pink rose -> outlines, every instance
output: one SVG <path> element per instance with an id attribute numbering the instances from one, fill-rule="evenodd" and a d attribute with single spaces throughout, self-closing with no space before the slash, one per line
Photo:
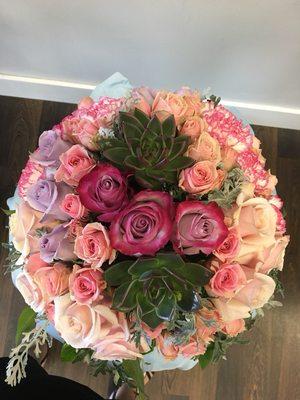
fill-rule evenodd
<path id="1" fill-rule="evenodd" d="M 228 230 L 224 222 L 224 215 L 221 209 L 216 203 L 212 202 L 206 204 L 200 201 L 194 200 L 195 201 L 187 200 L 180 203 L 177 208 L 175 220 L 176 226 L 175 232 L 173 236 L 173 244 L 175 251 L 181 252 L 187 254 L 197 254 L 201 252 L 209 254 L 217 248 L 218 248 L 228 235 Z"/>
<path id="2" fill-rule="evenodd" d="M 180 134 L 182 135 L 189 136 L 193 142 L 194 141 L 204 132 L 204 131 L 206 127 L 206 124 L 204 120 L 199 116 L 191 116 L 186 119 L 181 129 L 180 130 Z"/>
<path id="3" fill-rule="evenodd" d="M 230 322 L 237 319 L 246 318 L 250 317 L 250 311 L 263 307 L 269 300 L 273 294 L 275 289 L 275 282 L 270 276 L 256 272 L 250 268 L 242 267 L 247 277 L 247 283 L 230 298 L 229 299 L 223 298 L 216 298 L 212 300 L 215 306 L 219 312 L 224 322 Z"/>
<path id="4" fill-rule="evenodd" d="M 189 106 L 184 97 L 174 93 L 170 92 L 165 92 L 161 91 L 156 94 L 156 96 L 152 105 L 152 114 L 156 115 L 161 121 L 165 119 L 173 113 L 175 119 L 176 125 L 180 125 L 189 116 L 193 115 L 193 111 L 189 107 Z"/>
<path id="5" fill-rule="evenodd" d="M 216 163 L 211 161 L 201 161 L 196 163 L 191 167 L 181 171 L 179 179 L 179 187 L 185 191 L 194 195 L 203 195 L 215 189 L 219 189 L 222 185 L 225 175 L 224 171 L 216 168 Z"/>
<path id="6" fill-rule="evenodd" d="M 51 264 L 49 264 L 40 258 L 40 253 L 36 253 L 29 256 L 25 264 L 27 272 L 33 277 L 36 271 L 40 269 L 41 268 L 47 267 Z"/>
<path id="7" fill-rule="evenodd" d="M 208 286 L 208 291 L 214 296 L 219 296 L 229 298 L 233 296 L 235 292 L 241 288 L 247 283 L 247 279 L 245 274 L 243 270 L 240 265 L 236 263 L 230 264 L 221 264 L 215 271 L 215 273 L 211 279 Z"/>
<path id="8" fill-rule="evenodd" d="M 99 215 L 98 220 L 105 222 L 111 222 L 114 217 L 118 214 L 120 210 L 126 206 L 128 202 L 128 190 L 126 177 L 121 173 L 119 169 L 109 164 L 104 163 L 100 163 L 89 173 L 82 178 L 77 189 L 82 203 L 87 209 Z"/>
<path id="9" fill-rule="evenodd" d="M 15 283 L 16 287 L 20 292 L 25 301 L 35 312 L 40 313 L 44 312 L 46 304 L 45 300 L 40 289 L 34 281 L 31 275 L 24 269 L 17 277 Z"/>
<path id="10" fill-rule="evenodd" d="M 237 319 L 232 321 L 231 321 L 224 324 L 222 328 L 222 331 L 226 334 L 232 337 L 234 337 L 241 333 L 241 332 L 245 331 L 245 320 L 243 319 Z"/>
<path id="11" fill-rule="evenodd" d="M 80 200 L 79 196 L 71 193 L 68 193 L 64 198 L 60 206 L 63 212 L 64 212 L 74 219 L 79 219 L 84 217 L 88 215 L 88 210 L 83 206 Z"/>
<path id="12" fill-rule="evenodd" d="M 229 228 L 229 230 L 228 235 L 223 242 L 213 253 L 217 258 L 223 262 L 233 260 L 238 253 L 240 248 L 240 239 L 236 227 Z"/>
<path id="13" fill-rule="evenodd" d="M 75 243 L 74 251 L 77 256 L 81 259 L 85 261 L 89 264 L 91 264 L 92 268 L 100 268 L 104 262 L 108 261 L 109 263 L 113 262 L 116 256 L 116 251 L 112 248 L 108 233 L 106 229 L 101 223 L 96 222 L 87 224 L 83 229 L 80 235 L 76 238 Z"/>
<path id="14" fill-rule="evenodd" d="M 196 140 L 193 144 L 190 145 L 187 151 L 186 155 L 192 158 L 197 162 L 202 161 L 209 161 L 213 162 L 217 165 L 221 160 L 221 153 L 220 146 L 216 139 L 214 139 L 211 135 L 204 131 Z"/>
<path id="15" fill-rule="evenodd" d="M 154 255 L 157 251 L 165 246 L 169 240 L 171 236 L 173 224 L 172 223 L 173 205 L 171 196 L 165 192 L 147 190 L 143 190 L 134 196 L 128 206 L 119 213 L 112 222 L 110 228 L 110 236 L 113 248 L 117 249 L 122 253 L 128 255 Z"/>
<path id="16" fill-rule="evenodd" d="M 54 318 L 55 322 L 55 327 L 66 342 L 75 348 L 91 348 L 95 351 L 94 358 L 107 360 L 124 359 L 133 359 L 141 356 L 131 338 L 125 315 L 121 313 L 113 311 L 108 305 L 102 304 L 93 307 L 87 304 L 78 304 L 71 301 L 69 294 L 55 298 L 55 314 Z"/>
<path id="17" fill-rule="evenodd" d="M 69 287 L 72 301 L 73 299 L 79 304 L 90 304 L 103 298 L 102 292 L 103 292 L 107 285 L 103 278 L 103 272 L 101 271 L 90 268 L 81 267 L 77 265 L 73 265 L 73 271 L 69 278 Z"/>
<path id="18" fill-rule="evenodd" d="M 81 178 L 92 170 L 96 164 L 95 160 L 90 157 L 87 151 L 83 146 L 79 145 L 73 145 L 71 148 L 60 156 L 61 165 L 58 169 L 55 174 L 55 181 L 59 182 L 63 181 L 69 185 L 73 186 L 77 186 Z"/>

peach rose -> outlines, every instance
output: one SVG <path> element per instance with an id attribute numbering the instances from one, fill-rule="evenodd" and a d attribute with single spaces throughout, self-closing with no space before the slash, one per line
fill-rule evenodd
<path id="1" fill-rule="evenodd" d="M 255 268 L 258 271 L 262 273 L 267 273 L 271 270 L 275 268 L 282 270 L 284 262 L 285 250 L 289 242 L 290 238 L 289 236 L 281 236 L 276 239 L 274 244 L 268 248 L 263 250 L 264 251 L 260 254 L 261 258 L 257 262 Z"/>
<path id="2" fill-rule="evenodd" d="M 69 279 L 70 271 L 64 263 L 57 262 L 52 265 L 45 266 L 40 268 L 34 273 L 33 278 L 35 282 L 41 291 L 44 299 L 46 303 L 53 301 L 56 296 L 60 296 L 64 294 L 68 291 L 69 285 Z"/>
<path id="3" fill-rule="evenodd" d="M 17 288 L 20 292 L 25 301 L 35 312 L 40 313 L 44 312 L 46 305 L 45 299 L 44 299 L 41 291 L 37 285 L 34 281 L 31 275 L 27 272 L 25 268 L 16 278 L 15 284 Z"/>
<path id="4" fill-rule="evenodd" d="M 12 239 L 15 249 L 21 253 L 20 257 L 15 264 L 22 265 L 26 257 L 32 252 L 38 251 L 39 247 L 39 239 L 36 235 L 35 230 L 41 227 L 41 225 L 39 222 L 43 214 L 33 209 L 26 202 L 22 201 L 16 206 L 16 211 L 10 216 L 9 221 L 9 228 L 12 235 Z"/>
<path id="5" fill-rule="evenodd" d="M 189 146 L 188 150 L 186 155 L 192 158 L 196 161 L 210 161 L 218 164 L 221 160 L 220 146 L 216 139 L 214 139 L 208 132 L 203 132 L 193 144 Z"/>
<path id="6" fill-rule="evenodd" d="M 77 256 L 89 264 L 91 264 L 92 268 L 100 268 L 105 261 L 112 263 L 116 256 L 116 251 L 112 248 L 107 230 L 101 223 L 96 222 L 87 224 L 83 229 L 81 233 L 75 240 L 75 244 L 74 251 Z"/>
<path id="7" fill-rule="evenodd" d="M 197 336 L 203 343 L 207 344 L 213 340 L 213 336 L 219 329 L 219 323 L 220 317 L 218 313 L 215 309 L 209 309 L 204 307 L 198 311 L 195 315 L 195 320 L 196 332 Z"/>
<path id="8" fill-rule="evenodd" d="M 231 147 L 223 147 L 221 150 L 221 159 L 223 167 L 226 171 L 230 171 L 232 169 L 237 166 L 237 161 L 238 153 Z"/>
<path id="9" fill-rule="evenodd" d="M 199 92 L 195 91 L 195 92 L 186 93 L 185 95 L 183 92 L 183 96 L 188 106 L 188 114 L 191 115 L 200 115 L 202 114 L 204 109 L 204 105 L 200 97 L 201 97 Z"/>
<path id="10" fill-rule="evenodd" d="M 225 323 L 223 327 L 222 326 L 222 331 L 226 334 L 232 337 L 234 337 L 238 335 L 240 333 L 244 331 L 245 331 L 245 320 L 243 319 L 237 319 L 230 322 Z"/>
<path id="11" fill-rule="evenodd" d="M 160 120 L 166 119 L 169 115 L 173 114 L 175 119 L 176 125 L 181 125 L 187 117 L 192 115 L 192 112 L 189 106 L 184 97 L 174 93 L 161 91 L 156 94 L 156 95 L 152 105 L 152 114 L 156 115 Z"/>
<path id="12" fill-rule="evenodd" d="M 241 244 L 239 253 L 235 258 L 236 261 L 244 265 L 249 265 L 258 255 L 261 252 L 265 249 L 273 245 L 276 241 L 275 236 L 276 231 L 277 215 L 272 205 L 264 198 L 257 197 L 241 202 L 238 208 L 233 215 L 234 224 L 236 227 L 241 238 Z"/>
<path id="13" fill-rule="evenodd" d="M 225 175 L 223 170 L 216 168 L 216 163 L 209 161 L 199 161 L 191 167 L 183 170 L 180 174 L 179 179 L 179 187 L 185 191 L 192 194 L 197 195 L 203 195 L 215 189 L 219 189 L 221 186 Z"/>
<path id="14" fill-rule="evenodd" d="M 109 360 L 141 357 L 133 342 L 130 341 L 130 334 L 126 319 L 124 314 L 112 311 L 109 306 L 104 304 L 93 307 L 86 304 L 78 304 L 71 301 L 69 294 L 55 298 L 55 313 L 54 315 L 55 327 L 66 342 L 75 348 L 91 348 L 95 350 L 94 358 Z"/>
<path id="15" fill-rule="evenodd" d="M 238 253 L 240 248 L 240 240 L 237 229 L 236 227 L 231 227 L 230 229 L 229 227 L 229 232 L 227 237 L 224 241 L 213 254 L 220 260 L 223 262 L 228 261 L 232 261 Z"/>
<path id="16" fill-rule="evenodd" d="M 163 334 L 159 335 L 156 339 L 156 344 L 159 351 L 164 357 L 165 359 L 170 361 L 176 359 L 179 354 L 180 350 L 180 347 L 172 342 L 172 338 L 170 334 L 166 332 Z"/>
<path id="17" fill-rule="evenodd" d="M 165 330 L 165 324 L 163 323 L 159 324 L 155 329 L 151 329 L 148 325 L 142 322 L 142 324 L 141 325 L 143 330 L 148 337 L 153 340 L 154 339 L 156 339 L 162 332 L 164 328 Z"/>
<path id="18" fill-rule="evenodd" d="M 72 301 L 73 299 L 79 304 L 90 304 L 98 300 L 104 299 L 102 293 L 107 285 L 103 278 L 103 271 L 95 270 L 91 268 L 82 268 L 78 265 L 74 265 L 73 270 L 69 278 L 69 287 Z"/>
<path id="19" fill-rule="evenodd" d="M 83 206 L 80 200 L 79 195 L 68 193 L 64 198 L 60 206 L 61 210 L 70 216 L 75 219 L 79 219 L 84 217 L 88 215 L 88 210 Z"/>
<path id="20" fill-rule="evenodd" d="M 55 174 L 55 181 L 59 182 L 63 181 L 69 185 L 73 186 L 77 186 L 81 178 L 93 169 L 96 164 L 95 159 L 91 158 L 86 149 L 78 144 L 73 146 L 60 156 L 61 165 L 58 169 Z"/>
<path id="21" fill-rule="evenodd" d="M 263 307 L 269 300 L 273 294 L 275 289 L 275 282 L 270 276 L 256 272 L 250 268 L 242 267 L 247 277 L 247 283 L 240 290 L 236 292 L 234 296 L 228 299 L 222 298 L 217 298 L 212 300 L 215 306 L 219 312 L 224 322 L 230 322 L 237 319 L 244 318 L 248 318 L 250 315 L 250 311 Z"/>
<path id="22" fill-rule="evenodd" d="M 246 276 L 242 268 L 239 264 L 235 263 L 229 264 L 220 264 L 218 269 L 215 270 L 215 273 L 211 279 L 207 287 L 208 292 L 215 296 L 219 296 L 227 298 L 231 298 L 237 290 L 241 289 L 247 282 Z"/>
<path id="23" fill-rule="evenodd" d="M 181 129 L 180 130 L 180 134 L 182 135 L 189 136 L 192 141 L 194 141 L 199 137 L 201 133 L 203 133 L 206 127 L 206 123 L 201 117 L 197 116 L 191 116 L 186 119 Z"/>

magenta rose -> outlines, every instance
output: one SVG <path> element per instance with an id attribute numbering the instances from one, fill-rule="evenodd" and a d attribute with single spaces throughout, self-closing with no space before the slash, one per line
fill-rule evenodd
<path id="1" fill-rule="evenodd" d="M 171 196 L 167 193 L 158 191 L 144 190 L 135 195 L 127 207 L 118 214 L 112 222 L 110 229 L 110 236 L 112 247 L 127 255 L 154 255 L 157 251 L 165 246 L 169 240 L 172 232 L 172 228 L 173 204 Z"/>
<path id="2" fill-rule="evenodd" d="M 110 222 L 119 211 L 127 205 L 128 201 L 128 190 L 125 176 L 115 167 L 109 164 L 101 163 L 80 180 L 77 190 L 79 194 L 81 203 L 89 210 L 98 214 L 99 214 L 98 219 L 103 222 Z"/>
<path id="3" fill-rule="evenodd" d="M 214 201 L 206 204 L 200 201 L 194 200 L 188 200 L 180 203 L 177 208 L 175 217 L 176 227 L 173 237 L 173 245 L 176 252 L 192 255 L 200 253 L 210 254 L 220 246 L 228 235 L 228 229 L 224 222 L 224 215 L 222 210 Z"/>

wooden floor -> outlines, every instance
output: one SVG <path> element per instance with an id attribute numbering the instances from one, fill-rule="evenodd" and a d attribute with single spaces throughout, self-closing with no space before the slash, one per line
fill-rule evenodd
<path id="1" fill-rule="evenodd" d="M 285 268 L 282 276 L 286 292 L 284 307 L 267 312 L 266 315 L 248 335 L 252 342 L 248 345 L 234 347 L 228 353 L 228 360 L 209 367 L 203 371 L 197 367 L 188 372 L 171 372 L 157 373 L 146 389 L 150 400 L 300 400 L 300 212 L 300 132 L 281 129 L 254 126 L 255 133 L 263 143 L 263 153 L 268 159 L 269 166 L 279 179 L 278 192 L 286 201 L 288 229 L 292 239 L 287 252 Z M 38 136 L 44 129 L 49 129 L 64 116 L 74 110 L 74 105 L 42 101 L 28 100 L 6 97 L 0 97 L 0 197 L 1 207 L 5 207 L 5 199 L 12 195 L 21 170 L 26 162 L 29 152 L 35 149 Z M 0 356 L 7 355 L 13 344 L 17 317 L 24 304 L 21 297 L 10 281 L 10 277 L 0 273 Z M 100 394 L 106 395 L 107 378 L 100 376 L 96 378 L 92 377 L 84 365 L 62 364 L 59 359 L 60 344 L 55 343 L 47 360 L 46 368 L 50 373 L 67 377 L 86 384 Z M 0 215 L 0 241 L 7 241 L 6 216 Z M 4 263 L 5 251 L 1 248 L 0 263 Z"/>

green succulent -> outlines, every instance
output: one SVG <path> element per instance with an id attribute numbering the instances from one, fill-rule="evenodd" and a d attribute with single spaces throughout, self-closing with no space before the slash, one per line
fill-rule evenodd
<path id="1" fill-rule="evenodd" d="M 109 147 L 103 151 L 103 156 L 108 160 L 121 167 L 128 169 L 134 173 L 136 181 L 143 187 L 155 189 L 161 188 L 165 183 L 172 184 L 177 183 L 178 173 L 180 170 L 190 166 L 195 162 L 191 158 L 184 156 L 189 143 L 189 138 L 185 136 L 176 136 L 177 132 L 173 114 L 162 122 L 155 116 L 150 119 L 146 114 L 135 108 L 134 113 L 120 112 L 120 129 L 118 137 L 109 140 Z"/>
<path id="2" fill-rule="evenodd" d="M 105 272 L 105 279 L 110 286 L 116 287 L 113 297 L 113 308 L 123 312 L 130 312 L 135 310 L 137 319 L 144 322 L 150 327 L 154 329 L 163 321 L 172 321 L 175 316 L 180 312 L 194 312 L 200 308 L 200 299 L 197 288 L 207 284 L 212 274 L 209 270 L 199 264 L 195 263 L 185 262 L 178 254 L 172 253 L 158 253 L 156 257 L 150 258 L 141 257 L 136 260 L 130 260 L 122 261 L 108 268 Z"/>

